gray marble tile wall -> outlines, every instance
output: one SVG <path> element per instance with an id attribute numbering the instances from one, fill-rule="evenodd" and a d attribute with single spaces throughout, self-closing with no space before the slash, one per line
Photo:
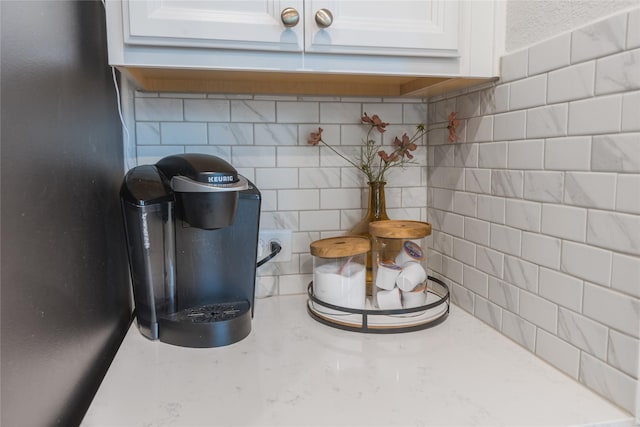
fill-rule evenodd
<path id="1" fill-rule="evenodd" d="M 455 303 L 577 380 L 639 417 L 640 390 L 638 383 L 640 336 L 640 8 L 629 13 L 623 13 L 504 56 L 501 80 L 490 87 L 429 99 L 428 120 L 431 126 L 443 124 L 449 111 L 456 110 L 461 121 L 461 141 L 455 144 L 428 142 L 428 219 L 434 230 L 430 243 L 429 267 L 450 284 Z"/>

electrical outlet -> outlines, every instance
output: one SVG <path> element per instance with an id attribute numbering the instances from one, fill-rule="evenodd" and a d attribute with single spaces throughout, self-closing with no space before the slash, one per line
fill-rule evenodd
<path id="1" fill-rule="evenodd" d="M 258 238 L 258 260 L 263 259 L 271 253 L 271 242 L 276 242 L 281 245 L 282 249 L 275 257 L 268 261 L 269 263 L 274 262 L 284 262 L 291 261 L 292 245 L 292 234 L 291 230 L 260 230 Z"/>

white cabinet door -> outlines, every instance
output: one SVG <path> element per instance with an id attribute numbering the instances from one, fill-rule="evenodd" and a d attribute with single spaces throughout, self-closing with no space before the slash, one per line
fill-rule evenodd
<path id="1" fill-rule="evenodd" d="M 199 1 L 181 0 L 131 0 L 122 2 L 124 22 L 123 32 L 125 44 L 163 46 L 206 47 L 228 49 L 242 49 L 276 51 L 301 51 L 303 47 L 303 0 L 290 0 L 286 1 L 272 0 L 203 0 Z M 294 27 L 288 29 L 282 24 L 281 13 L 287 7 L 296 8 L 300 14 L 300 23 Z"/>
<path id="2" fill-rule="evenodd" d="M 459 8 L 459 1 L 442 0 L 307 0 L 305 4 L 305 48 L 306 52 L 343 53 L 394 56 L 458 56 Z M 333 21 L 328 28 L 320 28 L 316 22 L 315 15 L 320 9 L 326 9 L 333 15 Z"/>

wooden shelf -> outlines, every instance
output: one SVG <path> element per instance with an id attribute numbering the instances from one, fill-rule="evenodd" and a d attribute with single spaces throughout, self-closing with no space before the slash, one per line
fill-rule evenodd
<path id="1" fill-rule="evenodd" d="M 151 68 L 127 67 L 120 70 L 130 76 L 140 90 L 158 92 L 212 93 L 245 94 L 355 96 L 404 97 L 424 98 L 462 89 L 495 80 L 486 78 L 429 77 L 343 74 L 300 72 L 240 71 Z"/>

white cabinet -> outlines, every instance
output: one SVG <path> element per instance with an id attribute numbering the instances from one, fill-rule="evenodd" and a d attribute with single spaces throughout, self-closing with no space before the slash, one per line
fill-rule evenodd
<path id="1" fill-rule="evenodd" d="M 125 44 L 133 45 L 200 47 L 230 49 L 274 51 L 381 55 L 440 56 L 455 56 L 458 50 L 458 2 L 441 0 L 356 0 L 310 1 L 294 0 L 285 1 L 269 0 L 256 1 L 248 0 L 237 1 L 131 0 L 122 2 Z M 283 22 L 282 14 L 285 10 L 300 17 L 298 23 L 287 27 Z M 319 21 L 330 25 L 324 28 L 316 21 L 322 17 L 330 21 Z"/>
<path id="2" fill-rule="evenodd" d="M 458 2 L 442 0 L 398 0 L 394 1 L 384 0 L 349 1 L 339 0 L 327 1 L 307 1 L 307 9 L 305 17 L 305 48 L 307 52 L 408 56 L 455 56 L 458 52 Z M 333 23 L 326 29 L 319 28 L 315 20 L 316 14 L 323 10 L 332 13 Z"/>
<path id="3" fill-rule="evenodd" d="M 465 82 L 456 85 L 444 84 L 448 79 L 463 79 L 470 84 L 497 77 L 499 58 L 503 50 L 505 2 L 500 0 L 193 0 L 106 0 L 109 63 L 130 74 L 140 87 L 151 90 L 218 91 L 245 91 L 249 93 L 265 93 L 358 95 L 375 94 L 368 87 L 393 82 L 396 88 L 378 92 L 382 96 L 406 95 L 423 96 L 439 93 L 420 89 L 435 83 L 448 90 L 463 87 Z M 295 25 L 286 26 L 282 14 L 286 10 L 299 17 Z"/>
<path id="4" fill-rule="evenodd" d="M 299 52 L 303 50 L 303 26 L 299 25 L 289 28 L 285 27 L 281 20 L 281 13 L 287 6 L 298 10 L 303 10 L 303 1 L 251 0 L 229 1 L 210 0 L 206 1 L 168 0 L 131 0 L 122 2 L 122 9 L 124 24 L 124 43 L 131 45 L 201 47 L 231 49 L 290 51 Z"/>

